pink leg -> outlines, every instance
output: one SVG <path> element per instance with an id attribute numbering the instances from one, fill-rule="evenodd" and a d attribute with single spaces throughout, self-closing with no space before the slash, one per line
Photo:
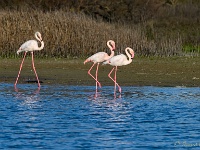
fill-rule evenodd
<path id="1" fill-rule="evenodd" d="M 116 73 L 117 75 L 117 67 L 116 65 L 115 74 L 115 89 L 117 84 L 118 88 L 118 89 L 121 94 L 121 88 L 117 82 L 116 83 L 117 78 Z"/>
<path id="2" fill-rule="evenodd" d="M 99 63 L 97 64 L 96 73 L 96 79 L 98 82 L 98 73 Z M 96 91 L 97 89 L 97 81 L 96 83 Z M 100 86 L 101 88 L 101 85 Z"/>
<path id="3" fill-rule="evenodd" d="M 34 64 L 33 52 L 31 52 L 32 56 L 32 66 L 34 70 L 38 83 L 38 87 L 40 87 L 40 84 L 38 76 L 36 72 L 36 70 Z"/>
<path id="4" fill-rule="evenodd" d="M 94 63 L 88 71 L 88 73 L 96 82 L 96 84 L 97 82 L 100 88 L 101 88 L 101 84 L 100 83 L 90 72 L 94 66 L 96 64 Z M 98 66 L 96 72 L 96 78 L 97 76 Z"/>
<path id="5" fill-rule="evenodd" d="M 96 80 L 98 81 L 98 70 L 99 64 L 98 62 L 96 69 Z M 98 82 L 97 81 L 96 83 L 96 87 L 95 98 L 97 98 L 98 90 L 97 86 Z"/>
<path id="6" fill-rule="evenodd" d="M 117 82 L 116 83 L 116 78 L 117 66 L 116 67 L 115 74 L 115 78 L 114 80 L 111 76 L 111 74 L 115 68 L 114 66 L 113 68 L 108 75 L 108 76 L 115 84 L 116 86 L 117 84 L 120 94 L 121 92 L 121 88 Z"/>
<path id="7" fill-rule="evenodd" d="M 116 93 L 116 77 L 117 67 L 116 65 L 114 77 L 115 83 L 115 88 L 114 89 Z"/>
<path id="8" fill-rule="evenodd" d="M 14 85 L 16 88 L 16 85 L 18 81 L 22 68 L 26 55 L 27 51 L 26 53 L 25 51 L 24 56 L 21 63 L 18 75 L 16 79 L 16 81 Z"/>

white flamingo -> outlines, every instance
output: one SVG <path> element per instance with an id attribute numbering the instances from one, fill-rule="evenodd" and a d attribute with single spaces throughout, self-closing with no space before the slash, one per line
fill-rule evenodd
<path id="1" fill-rule="evenodd" d="M 100 63 L 105 61 L 113 57 L 114 55 L 115 46 L 115 42 L 113 40 L 109 40 L 108 42 L 107 40 L 107 45 L 109 48 L 111 52 L 111 53 L 109 56 L 107 53 L 103 52 L 99 52 L 91 56 L 84 61 L 84 64 L 88 62 L 93 62 L 93 64 L 89 70 L 88 69 L 88 73 L 96 82 L 96 91 L 97 89 L 97 85 L 98 83 L 99 87 L 101 87 L 101 83 L 98 80 L 98 68 Z M 92 69 L 97 62 L 96 75 L 96 77 L 95 77 L 90 73 Z"/>
<path id="2" fill-rule="evenodd" d="M 35 38 L 39 41 L 41 45 L 39 48 L 38 43 L 36 40 L 31 40 L 27 41 L 23 44 L 22 44 L 17 52 L 18 55 L 21 52 L 25 52 L 24 55 L 24 56 L 21 63 L 18 75 L 16 79 L 16 81 L 14 85 L 16 88 L 16 85 L 18 81 L 20 74 L 24 61 L 27 52 L 31 52 L 32 56 L 32 66 L 36 76 L 38 84 L 38 87 L 40 87 L 40 84 L 37 73 L 36 72 L 35 65 L 34 67 L 34 62 L 33 51 L 42 50 L 44 47 L 44 43 L 42 39 L 41 34 L 40 32 L 35 32 Z"/>
<path id="3" fill-rule="evenodd" d="M 121 88 L 117 82 L 116 80 L 117 76 L 116 78 L 117 67 L 120 66 L 127 65 L 131 63 L 133 58 L 134 58 L 134 51 L 129 47 L 128 46 L 125 50 L 126 55 L 123 54 L 117 55 L 104 62 L 103 64 L 109 64 L 115 67 L 113 67 L 113 68 L 108 75 L 108 76 L 115 84 L 115 92 L 116 90 L 116 86 L 117 84 L 120 94 L 121 92 Z M 115 72 L 114 79 L 111 77 L 111 73 L 112 73 L 115 68 Z M 128 55 L 128 60 L 127 58 Z"/>

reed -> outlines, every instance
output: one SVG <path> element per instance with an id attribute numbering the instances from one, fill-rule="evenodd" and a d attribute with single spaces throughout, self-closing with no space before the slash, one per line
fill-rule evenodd
<path id="1" fill-rule="evenodd" d="M 36 57 L 44 58 L 53 57 L 65 58 L 74 57 L 86 57 L 100 51 L 104 51 L 109 52 L 106 44 L 107 40 L 112 39 L 116 42 L 117 53 L 124 53 L 124 49 L 127 47 L 132 47 L 138 56 L 163 56 L 182 55 L 182 38 L 173 35 L 174 38 L 168 37 L 163 37 L 156 33 L 156 31 L 148 31 L 146 25 L 137 24 L 139 25 L 132 25 L 124 23 L 108 23 L 101 21 L 99 21 L 80 13 L 59 10 L 44 12 L 40 10 L 31 9 L 29 10 L 5 10 L 0 13 L 0 50 L 0 57 L 5 58 L 14 58 L 17 56 L 16 52 L 22 43 L 26 41 L 34 38 L 34 32 L 39 31 L 41 32 L 46 47 L 40 52 L 35 52 Z M 149 32 L 152 32 L 154 38 L 149 38 Z"/>

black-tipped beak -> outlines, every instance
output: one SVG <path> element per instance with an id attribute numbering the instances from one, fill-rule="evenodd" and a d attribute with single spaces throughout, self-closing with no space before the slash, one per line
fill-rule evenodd
<path id="1" fill-rule="evenodd" d="M 134 53 L 132 53 L 132 55 L 131 59 L 135 58 L 134 57 Z"/>

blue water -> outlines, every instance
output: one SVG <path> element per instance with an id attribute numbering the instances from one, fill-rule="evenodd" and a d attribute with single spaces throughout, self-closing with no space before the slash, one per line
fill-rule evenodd
<path id="1" fill-rule="evenodd" d="M 13 84 L 8 84 L 0 83 L 0 149 L 18 149 L 22 150 L 33 149 L 56 149 L 60 150 L 73 149 L 110 149 L 117 150 L 126 149 L 130 150 L 135 149 L 178 149 L 189 148 L 196 149 L 200 148 L 200 88 L 172 87 L 122 87 L 122 94 L 114 96 L 112 86 L 105 86 L 95 95 L 95 86 L 73 86 L 51 85 L 43 85 L 38 93 L 37 86 L 33 84 L 18 85 L 18 93 L 14 89 Z"/>

